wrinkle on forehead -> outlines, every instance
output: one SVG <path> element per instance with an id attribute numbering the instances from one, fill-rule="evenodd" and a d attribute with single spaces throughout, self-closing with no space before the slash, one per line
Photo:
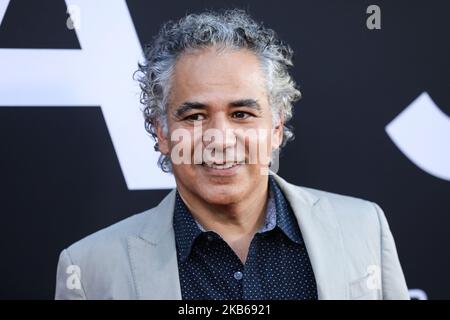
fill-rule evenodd
<path id="1" fill-rule="evenodd" d="M 180 100 L 187 99 L 192 100 L 211 99 L 215 98 L 222 99 L 238 99 L 246 96 L 257 95 L 260 99 L 265 96 L 267 100 L 267 91 L 260 61 L 256 54 L 249 50 L 245 49 L 231 49 L 223 51 L 219 51 L 213 47 L 208 48 L 199 49 L 185 53 L 178 59 L 174 69 L 172 80 L 171 104 L 175 104 L 185 102 Z"/>

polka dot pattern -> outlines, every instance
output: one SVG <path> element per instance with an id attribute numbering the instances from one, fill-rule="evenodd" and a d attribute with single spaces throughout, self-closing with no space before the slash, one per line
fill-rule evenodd
<path id="1" fill-rule="evenodd" d="M 306 248 L 304 244 L 298 224 L 290 206 L 273 177 L 269 175 L 269 195 L 264 226 L 257 232 L 251 242 L 247 258 L 244 264 L 222 238 L 216 232 L 206 230 L 195 220 L 177 191 L 174 216 L 174 226 L 176 241 L 179 272 L 182 298 L 188 300 L 196 299 L 251 300 L 284 300 L 317 299 L 317 288 L 313 272 Z"/>

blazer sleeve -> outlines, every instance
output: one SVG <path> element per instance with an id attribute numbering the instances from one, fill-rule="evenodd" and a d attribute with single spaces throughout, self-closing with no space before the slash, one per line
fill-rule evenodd
<path id="1" fill-rule="evenodd" d="M 85 300 L 86 296 L 85 292 L 82 286 L 81 277 L 81 272 L 80 267 L 73 263 L 67 249 L 65 249 L 60 254 L 58 263 L 57 268 L 56 285 L 55 296 L 55 300 Z"/>
<path id="2" fill-rule="evenodd" d="M 380 226 L 381 248 L 381 274 L 382 296 L 384 300 L 409 300 L 410 298 L 404 275 L 402 269 L 398 256 L 393 236 L 384 213 L 382 209 L 378 205 L 374 203 L 374 205 L 378 215 Z"/>

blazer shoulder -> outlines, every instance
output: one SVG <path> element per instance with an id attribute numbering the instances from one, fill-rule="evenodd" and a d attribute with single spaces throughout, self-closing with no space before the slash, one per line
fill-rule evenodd
<path id="1" fill-rule="evenodd" d="M 344 231 L 351 232 L 362 232 L 368 234 L 372 234 L 373 237 L 378 238 L 380 231 L 380 217 L 385 215 L 376 203 L 366 199 L 310 188 L 302 187 L 309 193 L 313 194 L 328 205 L 333 211 L 338 224 L 339 224 Z"/>
<path id="2" fill-rule="evenodd" d="M 334 204 L 346 206 L 358 207 L 373 206 L 374 204 L 372 201 L 365 199 L 353 196 L 336 193 L 307 187 L 298 187 L 314 195 L 319 198 L 325 198 Z"/>
<path id="3" fill-rule="evenodd" d="M 128 240 L 131 236 L 138 237 L 142 237 L 147 239 L 151 238 L 151 234 L 158 234 L 164 226 L 170 222 L 170 217 L 166 214 L 173 203 L 174 195 L 174 189 L 165 196 L 165 198 L 156 206 L 139 213 L 135 214 L 112 225 L 98 231 L 76 242 L 67 248 L 66 251 L 74 260 L 91 258 L 97 261 L 102 257 L 107 256 L 107 261 L 113 258 L 120 259 L 122 255 L 127 253 Z"/>
<path id="4" fill-rule="evenodd" d="M 359 225 L 365 222 L 373 226 L 375 225 L 379 225 L 379 216 L 381 209 L 377 204 L 369 200 L 353 196 L 336 193 L 303 186 L 294 185 L 283 180 L 282 183 L 285 183 L 287 188 L 291 191 L 299 195 L 299 199 L 304 199 L 314 206 L 317 204 L 324 206 L 333 211 L 337 220 L 340 224 Z M 355 222 L 360 222 L 356 224 Z"/>
<path id="5" fill-rule="evenodd" d="M 95 232 L 75 242 L 66 249 L 71 258 L 76 261 L 81 260 L 84 258 L 101 256 L 110 254 L 114 252 L 117 254 L 121 249 L 125 250 L 127 245 L 127 238 L 132 235 L 137 235 L 144 224 L 153 213 L 156 207 L 155 207 L 133 215 L 109 226 Z"/>
<path id="6" fill-rule="evenodd" d="M 326 210 L 331 210 L 335 212 L 338 221 L 345 221 L 354 222 L 362 219 L 378 223 L 380 207 L 372 201 L 348 195 L 340 194 L 303 186 L 296 185 L 289 182 L 277 175 L 273 176 L 279 184 L 282 190 L 285 191 L 285 195 L 289 201 L 301 201 L 312 207 L 317 205 L 321 206 Z"/>

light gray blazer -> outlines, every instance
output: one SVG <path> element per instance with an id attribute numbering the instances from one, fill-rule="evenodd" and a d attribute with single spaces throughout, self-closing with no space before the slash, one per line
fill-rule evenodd
<path id="1" fill-rule="evenodd" d="M 319 299 L 409 299 L 408 291 L 391 232 L 383 212 L 377 204 L 364 200 L 293 185 L 278 176 L 273 174 L 296 215 L 309 256 L 316 281 Z M 157 207 L 135 215 L 82 239 L 61 252 L 58 263 L 55 299 L 181 299 L 181 295 L 174 232 L 172 224 L 175 194 L 175 188 L 162 201 Z"/>

